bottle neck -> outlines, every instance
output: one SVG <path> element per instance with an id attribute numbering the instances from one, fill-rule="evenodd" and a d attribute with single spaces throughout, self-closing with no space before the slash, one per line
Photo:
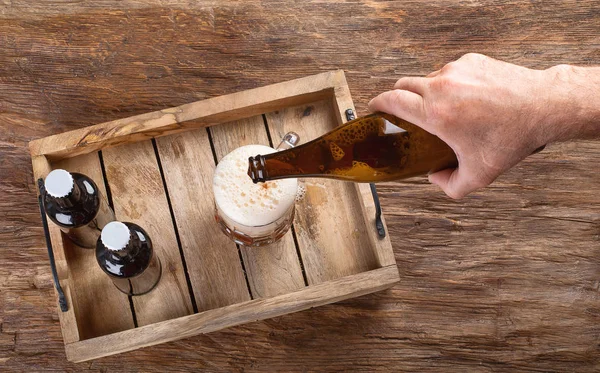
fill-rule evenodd
<path id="1" fill-rule="evenodd" d="M 67 195 L 63 197 L 54 197 L 50 196 L 58 208 L 64 210 L 68 210 L 81 204 L 81 202 L 84 197 L 84 195 L 76 182 L 74 182 L 71 192 Z"/>
<path id="2" fill-rule="evenodd" d="M 266 155 L 259 155 L 249 158 L 249 167 L 248 174 L 254 183 L 265 182 L 267 181 L 302 176 L 316 176 L 324 173 L 317 168 L 311 170 L 298 168 L 295 164 L 289 161 L 289 157 L 296 158 L 300 154 L 293 148 L 278 153 L 273 153 Z"/>
<path id="3" fill-rule="evenodd" d="M 130 238 L 128 243 L 123 249 L 119 250 L 110 250 L 110 251 L 114 258 L 121 262 L 128 261 L 133 258 L 139 253 L 141 246 L 141 242 L 139 238 L 135 233 L 130 231 Z"/>
<path id="4" fill-rule="evenodd" d="M 250 168 L 249 166 L 248 174 L 252 179 L 255 184 L 259 182 L 264 182 L 268 180 L 273 180 L 277 176 L 277 172 L 271 172 L 271 177 L 267 178 L 267 169 L 275 170 L 279 168 L 267 165 L 267 157 L 258 154 L 256 157 L 250 157 L 249 160 Z M 277 159 L 276 154 L 283 152 L 285 154 L 289 154 L 291 149 L 297 146 L 300 140 L 299 135 L 294 132 L 288 132 L 282 139 L 282 140 L 276 149 L 278 151 L 272 154 L 268 159 Z M 285 166 L 284 162 L 281 166 Z"/>

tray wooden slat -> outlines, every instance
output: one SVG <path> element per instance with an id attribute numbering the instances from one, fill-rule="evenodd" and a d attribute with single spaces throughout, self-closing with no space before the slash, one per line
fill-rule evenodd
<path id="1" fill-rule="evenodd" d="M 64 238 L 65 254 L 69 266 L 71 278 L 75 279 L 72 296 L 73 304 L 78 322 L 79 336 L 82 340 L 117 332 L 134 327 L 133 319 L 128 299 L 126 295 L 117 291 L 112 282 L 99 267 L 96 261 L 95 250 L 81 248 Z M 99 159 L 97 151 L 81 156 L 63 160 L 52 164 L 53 168 L 62 168 L 74 172 L 85 174 L 94 180 L 105 198 L 106 192 Z"/>
<path id="2" fill-rule="evenodd" d="M 148 232 L 162 265 L 162 276 L 156 288 L 146 295 L 132 298 L 138 325 L 145 325 L 193 313 L 193 309 L 180 254 L 166 196 L 153 145 L 149 140 L 106 149 L 102 152 L 107 179 L 111 192 L 117 220 L 135 222 Z"/>
<path id="3" fill-rule="evenodd" d="M 214 197 L 212 191 L 212 181 L 215 165 L 210 143 L 206 129 L 200 128 L 183 133 L 162 137 L 156 140 L 166 182 L 169 189 L 170 197 L 191 282 L 199 312 L 249 300 L 250 298 L 236 245 L 219 230 L 214 219 Z"/>
<path id="4" fill-rule="evenodd" d="M 269 297 L 294 291 L 305 286 L 304 280 L 292 234 L 290 229 L 281 240 L 274 244 L 256 248 L 240 246 L 241 251 L 253 298 Z M 270 145 L 264 123 L 263 117 L 260 115 L 242 120 L 211 127 L 210 129 L 216 155 L 218 161 L 227 154 L 239 146 L 254 144 Z M 273 139 L 277 144 L 272 145 L 277 146 L 279 140 Z"/>
<path id="5" fill-rule="evenodd" d="M 297 237 L 309 285 L 315 284 L 374 269 L 379 267 L 378 260 L 367 233 L 362 210 L 356 206 L 358 197 L 355 186 L 351 183 L 322 179 L 309 179 L 305 182 L 306 192 L 305 198 L 296 204 L 297 211 L 295 222 Z M 296 131 L 302 139 L 313 139 L 323 134 L 326 130 L 334 128 L 337 124 L 330 99 L 299 106 L 285 108 L 266 114 L 267 122 L 272 138 L 280 138 L 289 131 Z"/>

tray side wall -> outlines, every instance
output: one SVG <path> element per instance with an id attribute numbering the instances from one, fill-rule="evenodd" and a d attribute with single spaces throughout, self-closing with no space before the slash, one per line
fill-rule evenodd
<path id="1" fill-rule="evenodd" d="M 62 234 L 59 228 L 50 221 L 48 221 L 49 230 L 58 278 L 66 298 L 69 309 L 63 313 L 57 305 L 57 311 L 61 327 L 64 343 L 67 344 L 79 341 L 79 334 L 73 306 L 72 287 L 71 279 L 69 277 L 69 270 L 62 242 Z M 35 187 L 37 191 L 37 179 L 44 178 L 52 169 L 46 157 L 42 155 L 32 157 L 32 164 Z M 58 295 L 55 289 L 56 298 L 58 299 Z"/>
<path id="2" fill-rule="evenodd" d="M 377 253 L 378 259 L 380 266 L 396 265 L 396 263 L 392 246 L 383 213 L 380 216 L 387 234 L 384 238 L 380 238 L 375 228 L 375 220 L 376 208 L 369 184 L 365 183 L 356 183 L 354 186 L 357 190 L 359 202 L 362 206 L 364 220 L 367 227 L 367 233 Z M 356 112 L 351 96 L 349 88 L 346 82 L 345 76 L 340 78 L 340 85 L 334 89 L 333 103 L 335 110 L 335 115 L 340 125 L 347 121 L 345 113 L 346 109 L 351 109 L 355 114 Z"/>
<path id="3" fill-rule="evenodd" d="M 398 282 L 398 271 L 396 265 L 392 265 L 374 270 L 307 287 L 294 292 L 266 299 L 259 299 L 237 304 L 129 330 L 122 332 L 66 345 L 66 353 L 69 360 L 75 362 L 81 362 L 175 340 L 215 331 L 248 322 L 262 320 L 319 306 L 363 295 L 388 288 Z"/>
<path id="4" fill-rule="evenodd" d="M 337 70 L 262 87 L 191 103 L 179 106 L 104 123 L 31 141 L 29 145 L 31 156 L 44 155 L 50 160 L 72 157 L 88 153 L 109 147 L 158 137 L 199 127 L 205 127 L 221 123 L 243 119 L 285 107 L 326 98 L 338 84 L 344 75 L 343 71 Z"/>

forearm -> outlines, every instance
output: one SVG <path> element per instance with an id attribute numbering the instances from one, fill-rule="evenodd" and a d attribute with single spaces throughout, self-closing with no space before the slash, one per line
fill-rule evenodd
<path id="1" fill-rule="evenodd" d="M 596 138 L 600 136 L 600 67 L 578 67 L 566 65 L 558 65 L 544 71 L 548 84 L 546 109 L 550 113 L 545 123 L 544 135 L 547 142 L 562 141 L 574 139 Z"/>

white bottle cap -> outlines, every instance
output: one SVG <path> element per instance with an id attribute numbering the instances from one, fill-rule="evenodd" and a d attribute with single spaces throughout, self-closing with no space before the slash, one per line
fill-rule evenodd
<path id="1" fill-rule="evenodd" d="M 72 176 L 68 171 L 61 169 L 55 169 L 49 173 L 46 177 L 45 182 L 45 187 L 46 191 L 50 196 L 58 198 L 65 197 L 73 190 L 74 184 L 74 180 Z"/>
<path id="2" fill-rule="evenodd" d="M 101 235 L 101 241 L 106 248 L 113 251 L 118 251 L 124 249 L 130 241 L 130 231 L 128 226 L 121 222 L 117 221 L 112 221 L 105 226 L 102 230 Z"/>

